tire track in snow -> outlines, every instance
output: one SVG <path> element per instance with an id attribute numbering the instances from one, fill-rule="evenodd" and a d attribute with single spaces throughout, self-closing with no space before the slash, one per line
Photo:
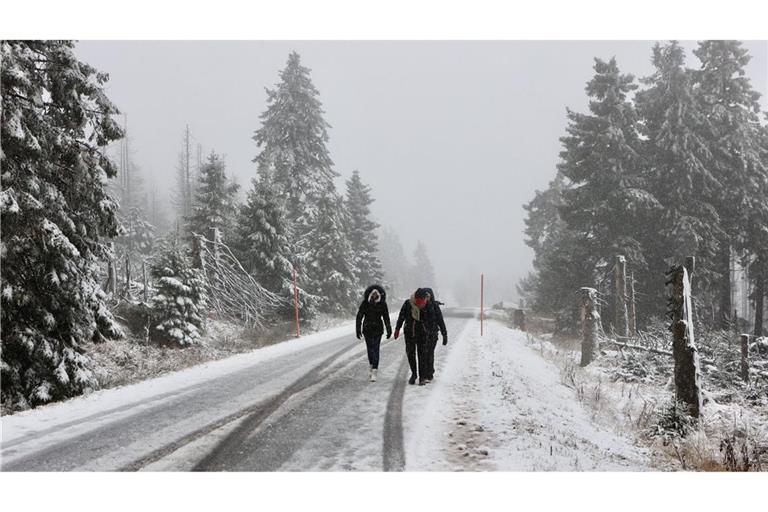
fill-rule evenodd
<path id="1" fill-rule="evenodd" d="M 324 377 L 317 377 L 335 360 L 357 347 L 356 342 L 350 346 L 344 347 L 330 356 L 314 367 L 306 374 L 291 384 L 286 390 L 266 401 L 258 403 L 212 422 L 120 468 L 119 471 L 137 471 L 149 464 L 156 462 L 187 444 L 191 443 L 229 423 L 250 415 L 241 426 L 237 429 L 218 446 L 202 461 L 195 466 L 194 471 L 208 471 L 207 466 L 221 449 L 225 445 L 233 442 L 233 438 L 246 426 L 254 428 L 276 410 L 293 395 L 317 382 Z"/>
<path id="2" fill-rule="evenodd" d="M 383 471 L 404 471 L 405 461 L 402 414 L 404 393 L 406 385 L 406 379 L 409 368 L 405 355 L 403 355 L 397 375 L 388 400 L 385 416 L 383 434 Z"/>

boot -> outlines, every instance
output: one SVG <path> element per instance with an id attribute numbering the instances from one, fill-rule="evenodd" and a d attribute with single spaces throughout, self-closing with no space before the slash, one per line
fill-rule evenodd
<path id="1" fill-rule="evenodd" d="M 428 382 L 424 379 L 420 379 L 418 384 L 419 386 L 423 386 Z"/>
<path id="2" fill-rule="evenodd" d="M 377 369 L 375 368 L 374 367 L 371 371 L 370 378 L 370 382 L 376 382 L 377 378 Z"/>
<path id="3" fill-rule="evenodd" d="M 413 374 L 409 377 L 408 384 L 412 385 L 415 384 L 416 378 L 417 377 Z"/>

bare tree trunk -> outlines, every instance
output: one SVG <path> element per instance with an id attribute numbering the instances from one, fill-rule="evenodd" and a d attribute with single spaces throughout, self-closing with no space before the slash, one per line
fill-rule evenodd
<path id="1" fill-rule="evenodd" d="M 125 296 L 130 299 L 131 295 L 131 291 L 130 287 L 131 283 L 131 272 L 130 257 L 128 252 L 126 252 L 125 261 Z"/>
<path id="2" fill-rule="evenodd" d="M 108 270 L 107 289 L 108 293 L 114 294 L 117 289 L 117 272 L 114 253 L 115 249 L 115 245 L 114 242 L 110 242 L 110 252 L 111 256 L 108 262 Z"/>
<path id="3" fill-rule="evenodd" d="M 142 270 L 143 292 L 143 301 L 146 305 L 148 302 L 148 284 L 146 268 L 146 261 L 142 260 Z"/>
<path id="4" fill-rule="evenodd" d="M 618 334 L 625 337 L 629 336 L 629 327 L 627 307 L 626 270 L 626 261 L 624 256 L 616 256 L 614 271 L 614 328 Z"/>
<path id="5" fill-rule="evenodd" d="M 596 306 L 597 298 L 597 289 L 586 287 L 580 288 L 581 298 L 582 339 L 581 352 L 581 360 L 580 365 L 583 367 L 591 363 L 595 358 L 599 348 L 598 343 L 598 335 L 599 317 Z"/>
<path id="6" fill-rule="evenodd" d="M 630 272 L 629 281 L 628 312 L 629 332 L 631 336 L 637 336 L 636 308 L 635 293 L 634 272 Z"/>
<path id="7" fill-rule="evenodd" d="M 749 357 L 748 353 L 749 347 L 749 334 L 741 334 L 740 338 L 741 344 L 741 377 L 744 382 L 749 382 Z"/>
<path id="8" fill-rule="evenodd" d="M 757 274 L 754 293 L 755 299 L 754 335 L 760 338 L 763 334 L 763 324 L 764 320 L 763 316 L 764 310 L 764 301 L 766 292 L 765 287 L 766 279 L 765 264 L 765 260 L 761 255 L 756 263 L 757 265 Z"/>
<path id="9" fill-rule="evenodd" d="M 686 266 L 673 266 L 668 275 L 671 274 L 672 293 L 670 300 L 672 322 L 670 329 L 673 334 L 673 347 L 676 399 L 687 407 L 688 413 L 695 418 L 700 417 L 702 404 L 701 391 L 701 382 L 698 351 L 695 343 L 691 308 L 690 277 L 694 269 L 694 258 L 686 258 Z"/>
<path id="10" fill-rule="evenodd" d="M 726 240 L 725 247 L 720 248 L 719 269 L 722 274 L 721 284 L 719 293 L 720 295 L 720 316 L 719 321 L 721 329 L 729 329 L 732 324 L 731 314 L 733 310 L 731 296 L 732 292 L 731 273 L 731 262 L 730 245 Z"/>

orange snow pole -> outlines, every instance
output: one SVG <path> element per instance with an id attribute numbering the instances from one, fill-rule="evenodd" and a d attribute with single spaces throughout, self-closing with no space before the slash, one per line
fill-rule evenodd
<path id="1" fill-rule="evenodd" d="M 292 267 L 293 288 L 294 292 L 294 304 L 295 314 L 296 334 L 296 338 L 300 337 L 299 314 L 298 296 L 297 279 L 296 271 L 295 267 Z"/>
<path id="2" fill-rule="evenodd" d="M 483 336 L 483 331 L 484 309 L 484 276 L 481 272 L 480 287 L 480 335 Z"/>

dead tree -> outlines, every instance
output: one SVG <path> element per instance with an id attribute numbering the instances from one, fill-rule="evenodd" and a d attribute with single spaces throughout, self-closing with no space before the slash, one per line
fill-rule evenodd
<path id="1" fill-rule="evenodd" d="M 629 334 L 633 337 L 637 335 L 636 307 L 634 281 L 634 273 L 630 272 L 628 284 L 628 322 Z"/>
<path id="2" fill-rule="evenodd" d="M 627 306 L 626 267 L 626 261 L 624 256 L 618 255 L 616 259 L 614 267 L 614 278 L 613 280 L 614 288 L 613 292 L 614 296 L 614 328 L 618 335 L 629 337 L 629 327 Z"/>
<path id="3" fill-rule="evenodd" d="M 126 250 L 125 259 L 125 291 L 124 293 L 126 298 L 131 298 L 131 274 L 130 253 Z"/>
<path id="4" fill-rule="evenodd" d="M 583 367 L 591 363 L 595 358 L 599 348 L 598 341 L 599 315 L 597 308 L 597 290 L 593 288 L 585 287 L 580 288 L 581 298 L 581 309 L 582 331 L 581 360 L 580 365 Z"/>
<path id="5" fill-rule="evenodd" d="M 143 301 L 146 305 L 148 302 L 148 284 L 146 268 L 146 261 L 142 259 L 142 271 L 143 293 Z"/>
<path id="6" fill-rule="evenodd" d="M 749 339 L 749 334 L 741 334 L 740 338 L 741 342 L 741 363 L 740 367 L 741 373 L 741 377 L 744 382 L 749 382 Z"/>
<path id="7" fill-rule="evenodd" d="M 115 251 L 115 245 L 113 241 L 109 243 L 110 248 L 109 253 L 110 253 L 107 270 L 108 270 L 107 287 L 107 292 L 113 294 L 117 291 L 117 272 L 114 253 Z"/>
<path id="8" fill-rule="evenodd" d="M 691 301 L 690 277 L 694 269 L 694 258 L 688 257 L 684 266 L 674 265 L 666 274 L 671 277 L 667 284 L 672 286 L 668 313 L 672 321 L 669 328 L 673 335 L 673 348 L 676 400 L 685 406 L 689 415 L 695 418 L 700 417 L 702 404 L 700 371 L 698 350 L 695 343 Z"/>

